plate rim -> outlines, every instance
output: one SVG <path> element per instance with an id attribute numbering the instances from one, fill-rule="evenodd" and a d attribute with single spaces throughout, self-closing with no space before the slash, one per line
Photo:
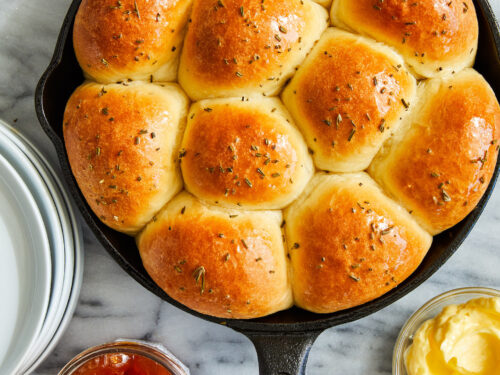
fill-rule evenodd
<path id="1" fill-rule="evenodd" d="M 32 254 L 39 254 L 39 256 L 32 258 L 37 260 L 34 267 L 42 273 L 34 280 L 36 284 L 32 295 L 39 296 L 39 304 L 32 304 L 27 316 L 32 322 L 30 329 L 23 328 L 23 330 L 30 333 L 24 333 L 26 343 L 17 356 L 14 356 L 15 360 L 4 360 L 11 354 L 13 340 L 10 342 L 1 366 L 8 369 L 13 373 L 17 373 L 29 354 L 30 347 L 35 343 L 43 325 L 47 312 L 50 298 L 52 279 L 52 264 L 48 236 L 42 216 L 34 198 L 26 183 L 3 154 L 0 154 L 0 169 L 9 174 L 11 178 L 15 180 L 17 193 L 14 193 L 11 186 L 11 193 L 15 195 L 22 195 L 22 198 L 27 200 L 25 207 L 30 207 L 29 214 L 33 216 L 30 224 L 31 240 L 34 246 L 32 249 Z M 27 212 L 22 212 L 23 217 L 27 218 Z M 34 235 L 34 231 L 39 232 Z"/>

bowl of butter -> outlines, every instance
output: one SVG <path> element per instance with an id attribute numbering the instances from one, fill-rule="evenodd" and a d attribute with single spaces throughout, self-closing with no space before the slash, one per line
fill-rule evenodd
<path id="1" fill-rule="evenodd" d="M 467 287 L 446 292 L 430 300 L 412 315 L 402 328 L 396 342 L 393 355 L 393 375 L 500 375 L 500 291 L 495 289 L 480 287 Z"/>

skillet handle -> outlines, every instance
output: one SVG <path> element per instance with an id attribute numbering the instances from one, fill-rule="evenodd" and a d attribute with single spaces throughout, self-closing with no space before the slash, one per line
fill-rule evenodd
<path id="1" fill-rule="evenodd" d="M 245 334 L 253 343 L 256 349 L 258 357 L 260 375 L 305 375 L 306 364 L 308 359 L 309 353 L 314 342 L 321 332 L 319 331 L 311 331 L 313 332 L 290 333 L 250 333 L 246 332 Z"/>

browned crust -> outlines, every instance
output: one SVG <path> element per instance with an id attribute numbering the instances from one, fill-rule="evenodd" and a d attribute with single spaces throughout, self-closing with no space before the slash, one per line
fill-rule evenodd
<path id="1" fill-rule="evenodd" d="M 177 151 L 172 148 L 172 137 L 176 138 L 182 128 L 181 113 L 171 113 L 170 118 L 164 114 L 172 110 L 163 98 L 162 87 L 150 84 L 135 84 L 127 87 L 119 85 L 101 85 L 93 83 L 87 83 L 78 88 L 71 97 L 66 107 L 63 130 L 67 153 L 73 174 L 89 205 L 97 216 L 107 225 L 116 230 L 132 234 L 140 230 L 165 203 L 181 188 L 180 173 L 175 165 L 174 160 Z"/>
<path id="2" fill-rule="evenodd" d="M 304 5 L 295 0 L 273 1 L 263 5 L 261 0 L 225 0 L 223 8 L 213 0 L 198 0 L 195 4 L 191 17 L 192 21 L 187 34 L 184 49 L 184 60 L 189 66 L 190 72 L 208 85 L 246 85 L 265 80 L 271 77 L 272 73 L 279 73 L 280 65 L 289 48 L 295 48 L 306 25 L 304 19 Z M 278 18 L 283 18 L 285 22 L 277 23 Z M 283 17 L 283 15 L 294 15 L 294 17 Z M 287 32 L 280 31 L 280 27 Z"/>
<path id="3" fill-rule="evenodd" d="M 138 239 L 138 245 L 145 268 L 158 285 L 171 297 L 196 311 L 218 317 L 247 319 L 263 316 L 290 307 L 292 300 L 287 275 L 285 256 L 280 227 L 281 213 L 273 212 L 252 213 L 239 211 L 224 211 L 203 205 L 187 193 L 182 193 L 174 199 L 158 217 L 156 221 L 150 224 Z"/>
<path id="4" fill-rule="evenodd" d="M 415 80 L 402 65 L 402 60 L 386 48 L 352 34 L 330 29 L 323 37 L 294 79 L 286 94 L 290 101 L 287 105 L 296 107 L 291 111 L 297 113 L 297 122 L 301 128 L 307 128 L 306 133 L 309 146 L 313 151 L 320 153 L 322 159 L 330 159 L 333 166 L 340 162 L 345 163 L 352 159 L 357 162 L 358 157 L 374 152 L 371 158 L 391 131 L 396 130 L 400 117 L 413 98 L 415 87 Z M 368 162 L 359 169 L 364 169 L 369 165 L 370 155 Z M 321 163 L 322 168 L 328 169 Z"/>
<path id="5" fill-rule="evenodd" d="M 316 34 L 326 26 L 326 12 L 316 4 L 309 1 L 294 0 L 272 1 L 263 4 L 261 0 L 197 0 L 194 4 L 191 18 L 182 53 L 180 71 L 180 82 L 191 97 L 199 99 L 210 97 L 233 96 L 245 95 L 264 92 L 272 95 L 283 83 L 313 44 Z"/>
<path id="6" fill-rule="evenodd" d="M 403 209 L 387 198 L 383 194 L 364 173 L 315 177 L 314 183 L 322 185 L 285 213 L 287 239 L 292 260 L 293 276 L 292 282 L 296 304 L 305 309 L 319 313 L 328 313 L 357 306 L 381 296 L 406 279 L 420 264 L 431 244 L 431 237 L 420 229 Z"/>
<path id="7" fill-rule="evenodd" d="M 311 176 L 313 168 L 312 163 L 300 135 L 281 113 L 281 105 L 278 100 L 263 99 L 255 103 L 229 102 L 203 102 L 202 106 L 196 106 L 189 117 L 188 125 L 182 145 L 183 149 L 182 170 L 187 189 L 199 197 L 215 202 L 255 208 L 281 208 L 298 196 Z M 283 201 L 284 196 L 290 197 Z"/>
<path id="8" fill-rule="evenodd" d="M 428 230 L 436 234 L 455 225 L 464 218 L 475 208 L 488 186 L 495 168 L 498 154 L 498 140 L 500 136 L 500 107 L 492 90 L 480 75 L 469 69 L 452 78 L 439 81 L 430 81 L 426 84 L 431 90 L 421 89 L 422 104 L 415 110 L 415 116 L 411 120 L 411 129 L 388 155 L 388 163 L 383 163 L 379 168 L 375 162 L 373 171 L 375 176 L 380 176 L 385 187 L 421 220 Z"/>
<path id="9" fill-rule="evenodd" d="M 459 1 L 437 0 L 406 1 L 394 0 L 376 1 L 370 0 L 335 0 L 339 3 L 333 6 L 341 10 L 342 16 L 341 22 L 358 31 L 368 34 L 397 48 L 406 58 L 410 57 L 415 63 L 415 69 L 422 64 L 439 62 L 443 68 L 459 59 L 468 59 L 468 55 L 475 52 L 478 36 L 478 24 L 475 9 L 472 0 Z"/>
<path id="10" fill-rule="evenodd" d="M 83 0 L 76 15 L 73 36 L 74 47 L 77 58 L 83 70 L 91 77 L 98 81 L 113 82 L 126 79 L 139 74 L 146 77 L 156 71 L 164 64 L 176 56 L 176 52 L 181 46 L 179 36 L 183 34 L 192 0 L 120 0 Z"/>

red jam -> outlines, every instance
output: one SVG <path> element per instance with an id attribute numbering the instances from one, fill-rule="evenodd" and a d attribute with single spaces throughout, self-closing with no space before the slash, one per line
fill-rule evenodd
<path id="1" fill-rule="evenodd" d="M 102 355 L 90 360 L 76 370 L 72 375 L 172 375 L 170 371 L 167 370 L 162 366 L 152 360 L 139 355 L 120 353 L 112 353 L 110 354 Z"/>

